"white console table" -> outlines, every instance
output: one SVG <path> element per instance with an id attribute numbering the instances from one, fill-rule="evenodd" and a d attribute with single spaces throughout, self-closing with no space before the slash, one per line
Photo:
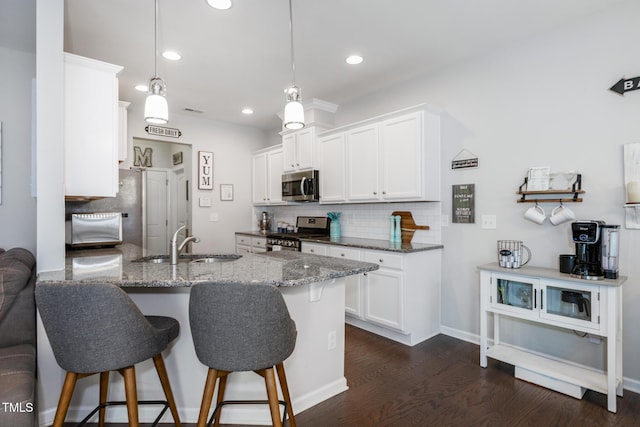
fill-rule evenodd
<path id="1" fill-rule="evenodd" d="M 488 357 L 514 365 L 517 377 L 578 398 L 588 389 L 607 394 L 607 405 L 610 412 L 616 412 L 616 395 L 623 396 L 622 353 L 622 285 L 627 277 L 594 281 L 578 279 L 551 269 L 526 266 L 518 269 L 500 268 L 496 262 L 478 267 L 480 271 L 481 298 L 480 347 L 480 366 L 486 367 Z M 600 336 L 606 339 L 607 347 L 606 371 L 602 373 L 597 371 L 501 343 L 499 323 L 502 316 L 523 319 L 534 323 L 550 325 Z M 493 345 L 488 344 L 487 328 L 489 313 L 493 313 L 494 327 Z"/>

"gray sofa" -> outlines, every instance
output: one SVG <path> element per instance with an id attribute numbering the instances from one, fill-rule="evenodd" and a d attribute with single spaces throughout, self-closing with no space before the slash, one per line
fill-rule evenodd
<path id="1" fill-rule="evenodd" d="M 14 427 L 35 426 L 37 417 L 35 394 L 36 386 L 36 313 L 34 293 L 35 287 L 35 257 L 28 251 L 21 248 L 15 248 L 5 251 L 0 248 L 0 426 Z"/>

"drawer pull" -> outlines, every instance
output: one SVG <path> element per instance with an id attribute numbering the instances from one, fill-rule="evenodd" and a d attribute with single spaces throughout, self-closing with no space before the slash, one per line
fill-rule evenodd
<path id="1" fill-rule="evenodd" d="M 379 261 L 381 263 L 383 263 L 384 262 L 382 258 L 380 258 Z"/>

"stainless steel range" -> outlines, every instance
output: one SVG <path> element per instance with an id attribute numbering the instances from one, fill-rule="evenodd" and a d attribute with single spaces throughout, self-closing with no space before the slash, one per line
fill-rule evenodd
<path id="1" fill-rule="evenodd" d="M 284 250 L 301 251 L 301 243 L 300 239 L 306 237 L 321 237 L 329 235 L 329 227 L 330 219 L 327 217 L 312 217 L 303 216 L 297 217 L 296 224 L 297 231 L 292 233 L 269 233 L 266 235 L 267 239 L 267 251 Z"/>

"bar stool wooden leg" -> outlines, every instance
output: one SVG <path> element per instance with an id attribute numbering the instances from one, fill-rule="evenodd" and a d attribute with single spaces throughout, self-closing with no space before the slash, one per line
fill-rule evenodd
<path id="1" fill-rule="evenodd" d="M 221 379 L 218 383 L 217 401 L 216 405 L 218 405 L 224 400 L 224 396 L 226 389 L 226 384 L 229 373 L 230 372 L 218 371 L 218 377 Z M 220 422 L 221 413 L 222 407 L 220 407 L 216 414 L 214 422 L 214 427 L 218 427 Z"/>
<path id="2" fill-rule="evenodd" d="M 169 381 L 165 365 L 161 354 L 159 354 L 155 356 L 154 355 L 153 359 L 161 384 L 171 412 L 173 417 L 175 426 L 177 427 L 181 427 L 181 423 L 172 391 Z"/>
<path id="3" fill-rule="evenodd" d="M 138 418 L 138 413 L 137 394 L 135 374 L 135 368 L 131 366 L 121 370 L 125 384 L 125 391 L 129 424 L 130 427 L 139 427 Z"/>
<path id="4" fill-rule="evenodd" d="M 282 421 L 280 417 L 278 396 L 277 391 L 275 376 L 273 368 L 268 368 L 263 370 L 266 386 L 273 427 L 282 427 Z"/>
<path id="5" fill-rule="evenodd" d="M 109 371 L 105 371 L 100 373 L 100 391 L 99 402 L 102 406 L 107 400 L 109 380 Z M 99 411 L 99 427 L 104 427 L 106 411 L 106 407 L 102 407 Z"/>
<path id="6" fill-rule="evenodd" d="M 209 409 L 210 409 L 214 391 L 215 385 L 218 375 L 216 369 L 209 368 L 208 371 L 202 400 L 198 420 L 197 427 L 206 427 Z"/>
<path id="7" fill-rule="evenodd" d="M 69 407 L 70 402 L 75 386 L 79 374 L 72 372 L 67 372 L 65 378 L 61 392 L 59 401 L 54 420 L 53 427 L 62 427 Z"/>
<path id="8" fill-rule="evenodd" d="M 287 404 L 286 408 L 289 420 L 290 427 L 296 427 L 296 424 L 294 415 L 290 396 L 287 382 L 283 363 L 276 364 L 276 369 L 284 399 Z"/>

